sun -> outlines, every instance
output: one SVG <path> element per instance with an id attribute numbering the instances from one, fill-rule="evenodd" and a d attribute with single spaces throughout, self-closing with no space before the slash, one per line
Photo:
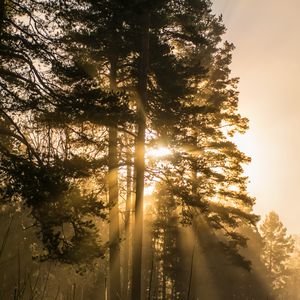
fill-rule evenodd
<path id="1" fill-rule="evenodd" d="M 167 163 L 165 159 L 165 158 L 169 159 L 168 158 L 173 152 L 169 148 L 162 146 L 159 146 L 155 147 L 149 147 L 146 152 L 147 162 L 151 161 L 155 161 L 159 166 L 163 166 Z M 150 183 L 146 184 L 144 188 L 144 195 L 146 196 L 152 196 L 155 189 L 155 182 L 159 181 L 159 179 L 154 177 L 154 180 Z M 149 205 L 149 204 L 150 203 L 146 204 Z"/>
<path id="2" fill-rule="evenodd" d="M 147 151 L 147 155 L 148 157 L 153 158 L 158 157 L 156 158 L 167 156 L 172 154 L 170 153 L 172 153 L 170 149 L 166 147 L 160 147 L 156 148 L 151 148 Z"/>

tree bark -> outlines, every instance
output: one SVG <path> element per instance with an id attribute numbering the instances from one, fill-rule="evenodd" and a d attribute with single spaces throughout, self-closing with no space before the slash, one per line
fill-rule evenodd
<path id="1" fill-rule="evenodd" d="M 192 284 L 193 270 L 194 259 L 195 249 L 196 244 L 194 244 L 192 252 L 191 262 L 190 267 L 189 282 L 188 287 L 187 300 L 190 300 L 191 288 Z"/>
<path id="2" fill-rule="evenodd" d="M 163 230 L 163 247 L 162 252 L 163 252 L 162 269 L 162 300 L 166 300 L 167 299 L 166 296 L 166 254 L 166 230 Z"/>
<path id="3" fill-rule="evenodd" d="M 145 139 L 146 121 L 147 99 L 147 84 L 148 72 L 149 50 L 149 40 L 150 14 L 145 10 L 141 15 L 141 39 L 140 66 L 138 80 L 137 118 L 138 117 L 136 146 L 135 151 L 136 186 L 135 211 L 135 223 L 133 237 L 133 257 L 132 280 L 132 300 L 137 300 L 142 299 L 141 290 L 142 257 L 143 222 L 144 179 L 145 167 Z"/>
<path id="4" fill-rule="evenodd" d="M 131 225 L 130 221 L 132 206 L 131 202 L 132 194 L 132 167 L 131 163 L 132 157 L 130 146 L 129 135 L 127 138 L 127 146 L 126 161 L 127 165 L 126 184 L 126 200 L 125 223 L 125 234 L 124 255 L 123 278 L 123 299 L 125 300 L 129 298 L 129 273 L 130 259 L 129 255 L 130 251 L 130 237 Z"/>
<path id="5" fill-rule="evenodd" d="M 118 186 L 118 159 L 117 136 L 117 129 L 110 126 L 109 131 L 109 160 L 108 165 L 109 173 L 108 178 L 109 200 L 109 208 L 110 206 L 109 215 L 109 248 L 110 252 L 109 261 L 109 287 L 110 300 L 117 300 L 121 299 L 121 290 L 120 267 L 120 249 L 119 242 L 120 238 L 119 219 Z M 110 87 L 112 91 L 116 90 L 116 80 L 117 58 L 113 57 L 111 60 L 110 81 Z"/>
<path id="6" fill-rule="evenodd" d="M 5 15 L 5 0 L 0 0 L 0 43 L 1 41 L 1 37 L 3 26 Z"/>

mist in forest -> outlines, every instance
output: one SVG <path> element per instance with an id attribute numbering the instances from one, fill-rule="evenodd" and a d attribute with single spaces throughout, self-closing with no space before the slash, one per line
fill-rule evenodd
<path id="1" fill-rule="evenodd" d="M 0 0 L 0 295 L 0 299 L 27 300 L 127 300 L 152 299 L 159 300 L 300 299 L 300 235 L 292 235 L 271 203 L 263 217 L 254 209 L 260 200 L 248 190 L 249 179 L 247 171 L 252 159 L 239 141 L 249 128 L 249 117 L 240 113 L 239 79 L 231 74 L 231 64 L 235 46 L 227 40 L 226 25 L 209 0 L 131 1 L 49 0 Z"/>
<path id="2" fill-rule="evenodd" d="M 249 118 L 250 127 L 246 134 L 237 138 L 236 141 L 240 149 L 252 158 L 252 162 L 246 167 L 246 173 L 249 177 L 249 192 L 258 199 L 253 211 L 263 216 L 270 211 L 270 207 L 278 213 L 290 232 L 295 234 L 299 233 L 298 169 L 300 164 L 298 157 L 300 146 L 298 135 L 300 129 L 298 120 L 300 111 L 299 99 L 300 95 L 297 87 L 299 83 L 298 71 L 300 64 L 298 57 L 300 42 L 298 37 L 300 33 L 299 21 L 297 16 L 300 4 L 298 0 L 289 0 L 285 6 L 279 1 L 266 0 L 262 2 L 258 0 L 248 1 L 218 0 L 213 2 L 213 8 L 216 13 L 222 15 L 227 28 L 225 38 L 235 44 L 236 48 L 233 53 L 233 58 L 231 69 L 234 76 L 240 77 L 239 89 L 239 111 Z"/>

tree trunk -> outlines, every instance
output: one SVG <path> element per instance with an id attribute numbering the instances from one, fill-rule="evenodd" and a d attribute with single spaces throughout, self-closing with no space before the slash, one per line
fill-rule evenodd
<path id="1" fill-rule="evenodd" d="M 149 285 L 148 296 L 148 300 L 151 300 L 152 284 L 153 275 L 154 265 L 154 253 L 152 249 L 151 262 L 151 268 L 150 272 Z"/>
<path id="2" fill-rule="evenodd" d="M 117 129 L 110 126 L 109 131 L 109 160 L 108 165 L 109 173 L 108 177 L 109 199 L 109 208 L 110 206 L 109 215 L 109 248 L 110 252 L 109 261 L 109 288 L 110 300 L 114 300 L 121 299 L 121 290 L 120 267 L 120 251 L 119 242 L 120 238 L 119 219 L 118 188 L 118 160 L 117 137 Z M 116 90 L 116 57 L 111 60 L 110 83 L 111 90 Z"/>
<path id="3" fill-rule="evenodd" d="M 165 268 L 163 267 L 162 282 L 162 300 L 167 300 L 166 295 L 166 281 Z"/>
<path id="4" fill-rule="evenodd" d="M 124 255 L 123 278 L 123 299 L 125 300 L 129 298 L 129 271 L 130 259 L 129 255 L 130 251 L 130 220 L 132 205 L 131 206 L 132 186 L 132 167 L 131 165 L 132 155 L 130 147 L 130 143 L 129 136 L 127 138 L 127 151 L 126 156 L 127 170 L 126 191 L 126 200 L 125 223 L 125 236 Z"/>
<path id="5" fill-rule="evenodd" d="M 192 254 L 190 268 L 189 280 L 188 287 L 187 300 L 190 300 L 191 288 L 192 284 L 193 272 L 194 256 L 195 252 L 195 248 L 196 244 L 195 243 L 193 247 Z M 192 297 L 191 299 L 193 299 Z"/>
<path id="6" fill-rule="evenodd" d="M 140 66 L 138 81 L 138 97 L 137 105 L 138 129 L 136 142 L 135 155 L 136 183 L 135 214 L 135 222 L 133 238 L 133 256 L 132 279 L 132 300 L 137 300 L 142 299 L 141 290 L 142 257 L 143 222 L 143 204 L 144 192 L 145 154 L 145 141 L 146 119 L 147 95 L 147 82 L 148 72 L 149 50 L 149 32 L 150 14 L 146 11 L 141 14 L 141 37 Z"/>
<path id="7" fill-rule="evenodd" d="M 163 255 L 162 264 L 162 300 L 166 300 L 166 266 L 166 247 L 166 230 L 163 230 L 163 237 L 162 235 L 163 241 L 163 247 L 162 251 Z"/>
<path id="8" fill-rule="evenodd" d="M 5 15 L 5 0 L 0 0 L 0 40 L 1 42 L 1 37 L 3 26 Z"/>

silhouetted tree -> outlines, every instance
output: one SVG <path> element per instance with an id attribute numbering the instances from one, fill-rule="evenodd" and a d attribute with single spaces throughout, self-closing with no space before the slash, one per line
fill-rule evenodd
<path id="1" fill-rule="evenodd" d="M 183 280 L 180 277 L 181 271 L 185 268 L 181 262 L 182 257 L 180 253 L 179 238 L 179 226 L 180 228 L 179 217 L 176 203 L 172 194 L 167 185 L 163 182 L 156 184 L 156 193 L 153 195 L 152 204 L 149 210 L 150 212 L 149 222 L 151 227 L 152 249 L 151 266 L 148 283 L 149 281 L 148 294 L 155 299 L 179 299 L 185 297 L 181 290 L 179 290 L 180 283 Z"/>
<path id="2" fill-rule="evenodd" d="M 287 299 L 300 299 L 300 240 L 299 235 L 293 235 L 293 239 L 295 243 L 293 252 L 288 260 L 287 266 L 289 271 L 287 283 L 284 292 L 284 297 Z"/>
<path id="3" fill-rule="evenodd" d="M 53 258 L 68 262 L 78 262 L 103 255 L 99 241 L 99 233 L 95 228 L 95 223 L 88 218 L 92 215 L 104 218 L 104 204 L 95 192 L 83 188 L 83 183 L 93 172 L 96 166 L 103 166 L 103 159 L 93 158 L 93 162 L 86 157 L 90 156 L 85 151 L 85 158 L 79 158 L 78 153 L 70 152 L 69 147 L 79 137 L 80 133 L 69 135 L 68 130 L 62 127 L 58 114 L 50 120 L 50 115 L 62 103 L 62 92 L 58 90 L 51 67 L 57 66 L 59 54 L 54 51 L 50 35 L 45 24 L 45 16 L 36 2 L 28 1 L 19 2 L 7 1 L 5 5 L 4 21 L 2 26 L 0 51 L 1 61 L 0 89 L 1 101 L 0 111 L 1 117 L 1 177 L 5 179 L 7 184 L 1 191 L 3 200 L 17 201 L 21 199 L 31 210 L 31 214 L 37 220 L 34 224 L 38 228 L 38 232 L 45 247 L 42 258 Z M 65 97 L 65 112 L 68 107 L 68 102 L 72 96 Z M 9 147 L 4 141 L 7 137 L 11 138 Z M 107 94 L 103 97 L 112 97 Z"/>
<path id="4" fill-rule="evenodd" d="M 135 190 L 132 272 L 132 299 L 142 299 L 142 262 L 144 187 L 146 181 L 161 181 L 153 232 L 155 242 L 161 246 L 154 250 L 158 297 L 175 299 L 187 294 L 194 298 L 202 292 L 197 289 L 190 289 L 197 277 L 193 277 L 193 263 L 181 269 L 190 280 L 188 293 L 178 282 L 178 264 L 175 247 L 178 240 L 178 221 L 191 226 L 194 239 L 200 244 L 201 236 L 206 240 L 213 240 L 220 245 L 220 251 L 228 255 L 232 261 L 249 269 L 249 262 L 237 251 L 246 245 L 246 239 L 238 229 L 242 225 L 254 227 L 258 217 L 251 212 L 255 200 L 247 194 L 247 179 L 243 174 L 242 164 L 249 162 L 249 158 L 239 151 L 229 137 L 236 132 L 244 132 L 248 122 L 237 113 L 238 100 L 237 79 L 230 77 L 230 65 L 233 46 L 221 40 L 225 29 L 221 18 L 212 14 L 210 0 L 195 1 L 136 1 L 128 3 L 120 0 L 108 1 L 70 0 L 60 1 L 7 1 L 7 10 L 0 17 L 0 55 L 3 59 L 0 64 L 0 94 L 5 100 L 1 105 L 1 135 L 13 141 L 10 147 L 1 139 L 1 176 L 9 183 L 2 188 L 3 199 L 17 199 L 25 203 L 35 220 L 45 249 L 43 258 L 72 263 L 93 261 L 94 257 L 102 257 L 105 251 L 101 238 L 103 234 L 99 224 L 109 210 L 110 288 L 110 299 L 117 299 L 121 296 L 119 232 L 119 200 L 125 183 L 124 172 L 117 172 L 125 165 L 131 169 L 131 160 L 127 154 L 132 152 L 135 168 L 134 184 L 127 177 L 128 199 L 133 185 Z M 163 163 L 153 160 L 146 163 L 145 154 L 148 146 L 167 145 L 173 152 Z M 195 254 L 195 264 L 200 261 Z"/>
<path id="5" fill-rule="evenodd" d="M 287 265 L 288 259 L 293 250 L 293 245 L 294 243 L 292 237 L 287 235 L 287 230 L 282 223 L 279 218 L 278 214 L 272 211 L 266 217 L 263 223 L 260 227 L 261 233 L 263 240 L 264 244 L 263 251 L 261 256 L 262 260 L 266 267 L 268 272 L 268 276 L 272 284 L 273 289 L 277 295 L 280 295 L 286 284 L 287 280 L 288 270 Z"/>
<path id="6" fill-rule="evenodd" d="M 220 20 L 211 13 L 209 3 L 205 1 L 197 3 L 186 1 L 176 4 L 166 1 L 160 5 L 143 3 L 138 3 L 126 7 L 124 18 L 118 31 L 122 37 L 120 48 L 126 43 L 133 48 L 126 52 L 131 59 L 122 56 L 128 68 L 123 69 L 123 75 L 127 73 L 130 78 L 121 88 L 129 90 L 133 86 L 139 100 L 135 104 L 138 109 L 137 116 L 138 127 L 136 155 L 136 223 L 134 236 L 137 241 L 134 252 L 138 253 L 135 257 L 133 277 L 136 287 L 133 297 L 140 294 L 140 281 L 142 221 L 142 213 L 138 216 L 138 211 L 143 209 L 142 200 L 144 180 L 144 149 L 146 140 L 145 130 L 155 129 L 158 140 L 175 149 L 175 154 L 171 161 L 174 173 L 169 176 L 169 182 L 173 188 L 172 193 L 183 207 L 183 217 L 185 222 L 190 223 L 199 214 L 205 218 L 212 228 L 221 230 L 228 239 L 223 241 L 225 251 L 234 256 L 234 249 L 241 245 L 245 245 L 245 239 L 234 230 L 242 223 L 247 222 L 254 225 L 258 218 L 250 213 L 254 200 L 246 194 L 246 178 L 242 176 L 242 164 L 248 162 L 248 158 L 239 151 L 233 143 L 229 141 L 224 129 L 226 128 L 229 135 L 236 131 L 242 131 L 247 127 L 246 120 L 240 117 L 237 111 L 237 102 L 236 79 L 231 79 L 229 67 L 233 46 L 227 43 L 220 47 L 221 36 L 225 29 Z M 109 40 L 104 38 L 100 43 L 107 50 L 105 54 L 107 62 L 110 53 Z M 95 49 L 95 34 L 88 48 Z M 101 18 L 104 13 L 97 9 L 95 15 Z M 107 3 L 99 2 L 105 10 L 109 7 Z M 110 110 L 109 118 L 117 117 Z M 84 86 L 80 83 L 77 88 L 81 90 Z M 152 21 L 146 25 L 148 16 Z M 103 65 L 98 70 L 106 70 Z M 69 14 L 72 21 L 72 9 Z M 240 262 L 245 263 L 240 255 Z M 106 86 L 104 79 L 101 84 Z M 81 20 L 88 19 L 88 15 Z"/>

